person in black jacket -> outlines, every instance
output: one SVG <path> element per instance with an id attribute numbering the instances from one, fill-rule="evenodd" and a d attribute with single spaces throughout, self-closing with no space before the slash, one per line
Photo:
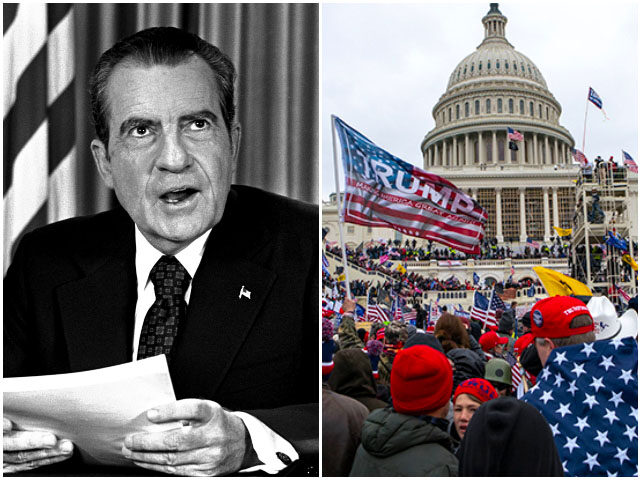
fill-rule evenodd
<path id="1" fill-rule="evenodd" d="M 457 454 L 460 464 L 460 476 L 563 476 L 563 469 L 553 437 L 552 431 L 545 419 L 536 408 L 513 397 L 500 397 L 482 404 L 475 412 L 469 424 Z"/>

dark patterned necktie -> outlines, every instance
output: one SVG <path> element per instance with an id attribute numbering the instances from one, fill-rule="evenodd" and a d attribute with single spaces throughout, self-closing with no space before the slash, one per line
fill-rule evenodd
<path id="1" fill-rule="evenodd" d="M 142 359 L 164 353 L 168 361 L 177 334 L 180 322 L 186 319 L 186 308 L 185 293 L 188 288 L 191 277 L 179 261 L 173 256 L 165 256 L 161 257 L 151 270 L 149 276 L 154 286 L 156 299 L 145 317 L 140 338 L 137 359 Z"/>

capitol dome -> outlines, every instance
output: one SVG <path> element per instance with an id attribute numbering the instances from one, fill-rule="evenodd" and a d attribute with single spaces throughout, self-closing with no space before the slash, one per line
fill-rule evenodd
<path id="1" fill-rule="evenodd" d="M 447 88 L 448 89 L 460 84 L 489 77 L 515 77 L 513 80 L 532 81 L 546 89 L 547 85 L 541 73 L 534 63 L 527 57 L 514 49 L 505 36 L 505 26 L 508 20 L 498 9 L 498 4 L 491 4 L 491 10 L 482 20 L 485 27 L 485 37 L 482 43 L 478 46 L 477 50 L 462 60 L 456 67 L 451 74 Z"/>
<path id="2" fill-rule="evenodd" d="M 443 176 L 476 198 L 489 214 L 486 237 L 524 242 L 528 239 L 550 240 L 553 231 L 551 227 L 570 223 L 574 202 L 574 180 L 578 172 L 570 153 L 575 142 L 569 131 L 560 124 L 561 106 L 550 91 L 540 70 L 527 56 L 517 51 L 505 35 L 507 18 L 499 9 L 497 3 L 491 3 L 489 11 L 481 20 L 484 30 L 484 38 L 474 51 L 457 64 L 449 77 L 446 89 L 432 109 L 435 126 L 424 138 L 421 144 L 425 170 Z M 513 130 L 517 138 L 509 138 L 508 129 Z"/>

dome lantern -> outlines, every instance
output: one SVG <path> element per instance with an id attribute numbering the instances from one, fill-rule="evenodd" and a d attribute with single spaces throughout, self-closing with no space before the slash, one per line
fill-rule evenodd
<path id="1" fill-rule="evenodd" d="M 482 21 L 485 28 L 485 37 L 482 43 L 483 44 L 490 42 L 499 42 L 508 43 L 505 36 L 505 27 L 508 19 L 503 15 L 498 8 L 498 3 L 491 3 L 489 12 L 483 17 Z"/>

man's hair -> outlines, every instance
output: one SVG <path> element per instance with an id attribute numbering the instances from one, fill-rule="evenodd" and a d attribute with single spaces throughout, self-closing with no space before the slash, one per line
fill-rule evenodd
<path id="1" fill-rule="evenodd" d="M 107 84 L 113 70 L 119 63 L 132 62 L 145 66 L 162 65 L 175 66 L 197 56 L 204 60 L 212 70 L 220 93 L 220 105 L 224 122 L 230 135 L 235 116 L 234 85 L 236 74 L 233 64 L 229 58 L 217 48 L 194 34 L 172 27 L 154 27 L 136 33 L 119 41 L 102 55 L 95 67 L 89 82 L 91 106 L 93 119 L 97 137 L 107 146 L 109 137 L 108 114 Z"/>
<path id="2" fill-rule="evenodd" d="M 585 333 L 564 337 L 550 338 L 556 347 L 559 347 L 584 343 L 595 342 L 595 331 L 590 331 Z M 573 318 L 570 323 L 570 328 L 575 328 L 587 326 L 593 323 L 593 319 L 588 315 L 582 314 Z M 536 342 L 541 345 L 545 344 L 544 338 L 536 338 Z"/>

